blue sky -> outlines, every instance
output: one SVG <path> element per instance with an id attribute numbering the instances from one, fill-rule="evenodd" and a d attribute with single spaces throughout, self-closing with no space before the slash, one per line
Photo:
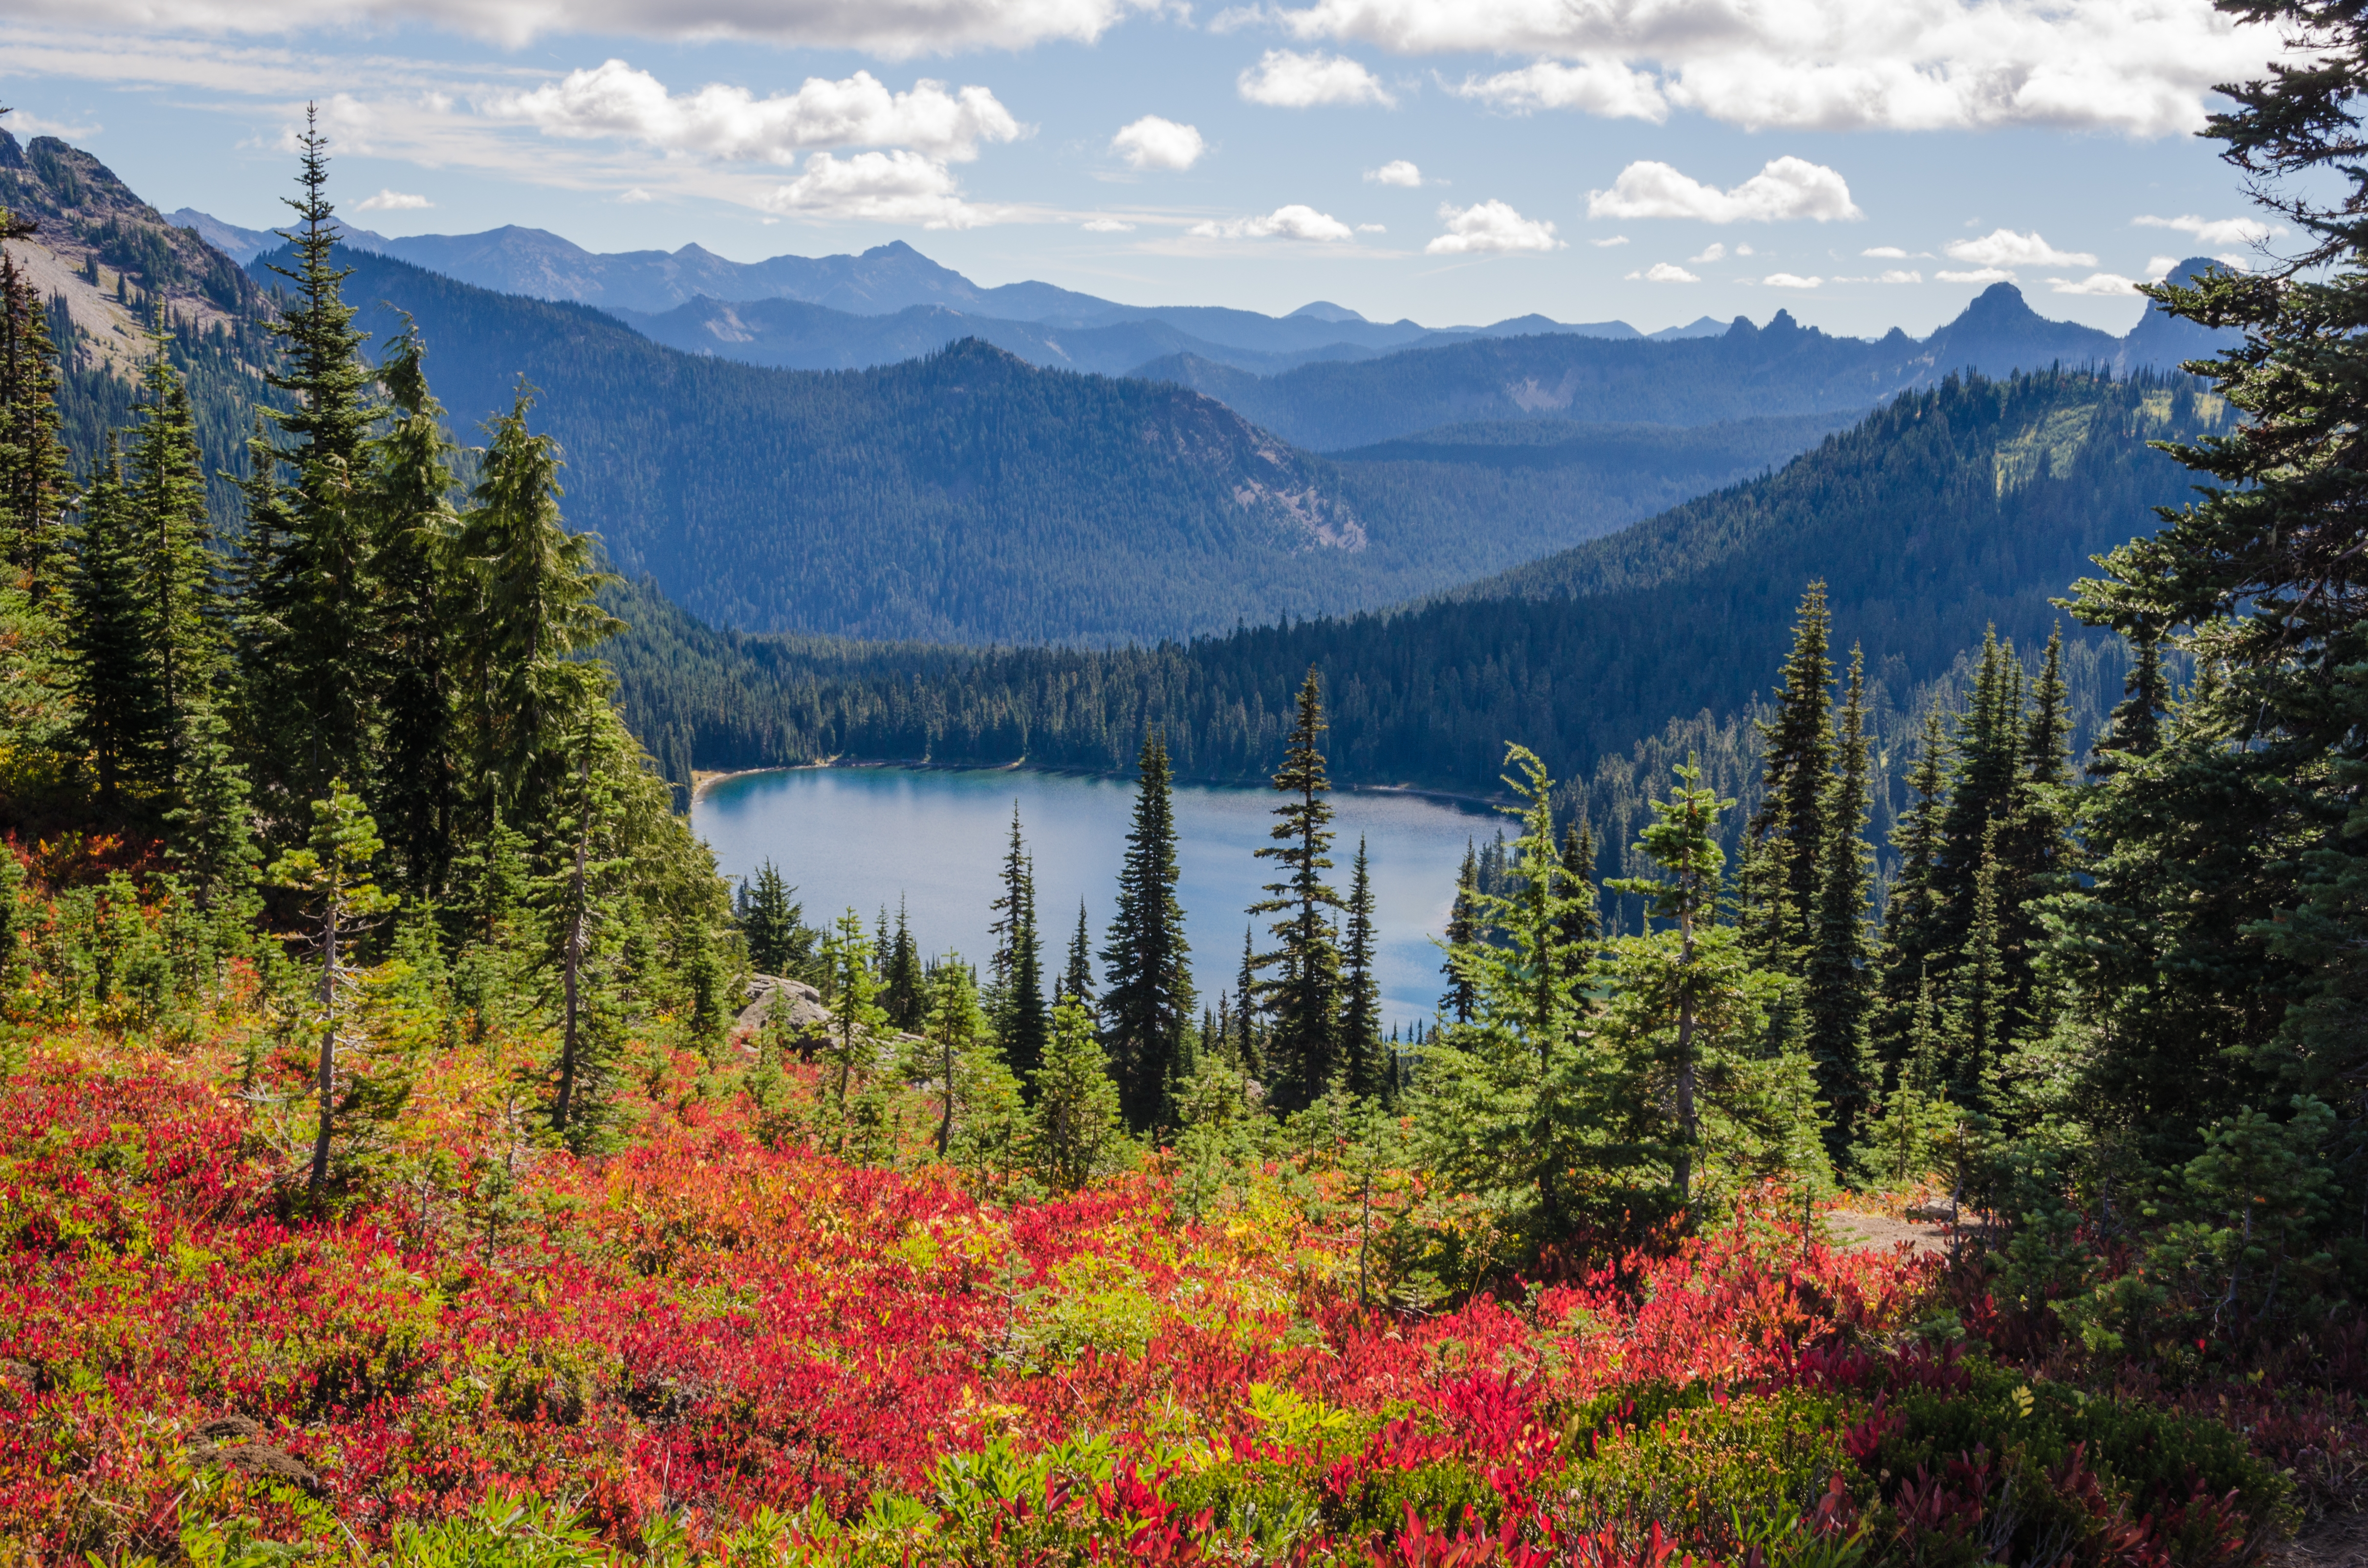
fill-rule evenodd
<path id="1" fill-rule="evenodd" d="M 256 227 L 278 222 L 303 102 L 324 105 L 340 202 L 353 221 L 385 233 L 467 233 L 512 222 L 550 229 L 597 251 L 701 245 L 734 258 L 858 250 L 898 237 L 987 285 L 1033 278 L 1135 303 L 1223 304 L 1279 312 L 1323 297 L 1376 317 L 1452 325 L 1538 312 L 1569 322 L 1623 318 L 1643 328 L 1778 310 L 1839 333 L 1929 332 L 1993 279 L 2012 278 L 2040 312 L 2122 331 L 2140 310 L 2127 285 L 2187 255 L 2248 256 L 2261 235 L 2229 170 L 2196 137 L 2214 82 L 2257 74 L 2275 41 L 2233 28 L 2203 0 L 1338 0 L 1222 9 L 1148 0 L 327 0 L 300 7 L 220 0 L 0 0 L 0 93 L 17 134 L 58 133 L 90 148 L 149 199 Z"/>

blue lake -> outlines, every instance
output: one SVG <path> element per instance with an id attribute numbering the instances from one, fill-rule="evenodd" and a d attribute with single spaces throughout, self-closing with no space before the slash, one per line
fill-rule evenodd
<path id="1" fill-rule="evenodd" d="M 810 924 L 820 926 L 852 905 L 869 926 L 884 903 L 893 917 L 900 898 L 924 953 L 956 952 L 981 963 L 993 949 L 987 932 L 1015 801 L 1034 868 L 1048 977 L 1062 966 L 1082 899 L 1097 955 L 1106 937 L 1135 792 L 1132 781 L 1004 770 L 958 771 L 882 767 L 796 769 L 740 775 L 714 781 L 695 799 L 692 823 L 728 877 L 745 877 L 769 858 L 797 887 Z M 1466 841 L 1491 836 L 1508 820 L 1483 809 L 1395 794 L 1335 793 L 1335 884 L 1345 897 L 1359 835 L 1367 841 L 1381 938 L 1379 976 L 1390 1024 L 1429 1018 L 1443 986 L 1435 938 L 1443 929 Z M 1269 838 L 1277 793 L 1258 789 L 1178 786 L 1174 792 L 1180 881 L 1196 983 L 1208 1005 L 1236 978 L 1249 904 L 1277 868 L 1252 856 Z"/>

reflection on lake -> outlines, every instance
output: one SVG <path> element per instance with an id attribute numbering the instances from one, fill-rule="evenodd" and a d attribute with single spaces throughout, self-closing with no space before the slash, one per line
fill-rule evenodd
<path id="1" fill-rule="evenodd" d="M 1059 972 L 1084 900 L 1098 976 L 1134 797 L 1133 781 L 997 770 L 956 771 L 880 767 L 802 769 L 743 775 L 716 781 L 696 799 L 692 820 L 728 877 L 745 877 L 768 857 L 798 888 L 809 923 L 820 926 L 851 904 L 870 925 L 883 903 L 893 915 L 900 896 L 924 954 L 957 951 L 982 964 L 993 948 L 986 933 L 1015 799 L 1032 856 L 1048 980 Z M 1466 840 L 1493 835 L 1505 819 L 1481 810 L 1398 795 L 1335 793 L 1334 883 L 1346 897 L 1358 836 L 1367 839 L 1381 942 L 1378 971 L 1389 1024 L 1429 1018 L 1443 986 L 1434 938 L 1443 929 Z M 1197 984 L 1206 1004 L 1235 982 L 1248 905 L 1277 869 L 1251 853 L 1269 841 L 1275 791 L 1178 785 L 1174 792 L 1180 885 Z"/>

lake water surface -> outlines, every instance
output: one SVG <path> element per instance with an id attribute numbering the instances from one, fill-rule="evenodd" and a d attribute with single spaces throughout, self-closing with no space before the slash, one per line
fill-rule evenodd
<path id="1" fill-rule="evenodd" d="M 982 965 L 993 949 L 987 932 L 1015 800 L 1032 856 L 1048 980 L 1060 970 L 1084 900 L 1098 977 L 1135 793 L 1131 780 L 999 770 L 877 768 L 800 768 L 723 778 L 700 792 L 693 806 L 694 829 L 711 844 L 726 876 L 745 877 L 769 858 L 798 888 L 809 924 L 823 926 L 851 904 L 870 926 L 883 903 L 893 915 L 900 897 L 924 954 L 955 951 Z M 1346 897 L 1358 836 L 1366 838 L 1381 939 L 1379 975 L 1389 1024 L 1429 1018 L 1443 986 L 1438 949 L 1467 840 L 1493 835 L 1504 819 L 1482 809 L 1403 796 L 1337 793 L 1333 882 Z M 1206 1004 L 1234 983 L 1250 903 L 1277 869 L 1251 852 L 1268 842 L 1279 795 L 1268 790 L 1178 786 L 1174 792 L 1180 881 L 1196 983 Z"/>

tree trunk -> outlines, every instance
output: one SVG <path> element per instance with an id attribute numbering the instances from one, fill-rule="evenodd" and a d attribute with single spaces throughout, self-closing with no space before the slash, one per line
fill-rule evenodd
<path id="1" fill-rule="evenodd" d="M 336 1040 L 336 1010 L 341 912 L 337 899 L 331 895 L 323 921 L 323 960 L 320 989 L 324 1019 L 317 1066 L 317 1123 L 307 1192 L 316 1199 L 326 1183 L 332 1134 Z"/>

